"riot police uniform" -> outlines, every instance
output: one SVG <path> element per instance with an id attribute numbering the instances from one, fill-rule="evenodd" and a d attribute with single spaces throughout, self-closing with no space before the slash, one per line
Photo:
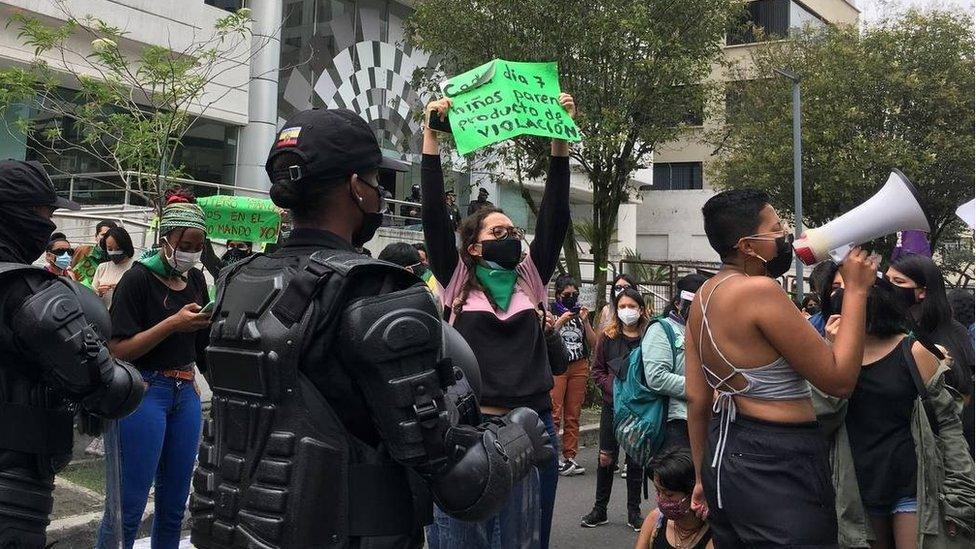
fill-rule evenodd
<path id="1" fill-rule="evenodd" d="M 554 449 L 536 412 L 523 408 L 483 423 L 471 386 L 477 386 L 473 355 L 453 329 L 445 328 L 431 294 L 415 275 L 400 267 L 355 253 L 353 244 L 326 230 L 295 228 L 283 246 L 270 255 L 254 255 L 221 272 L 208 354 L 208 380 L 214 393 L 211 419 L 206 422 L 190 505 L 193 521 L 191 541 L 200 548 L 419 547 L 423 542 L 422 526 L 430 522 L 434 501 L 447 513 L 465 520 L 484 520 L 501 508 L 513 486 L 536 464 L 552 458 Z M 328 127 L 337 111 L 304 111 L 284 125 L 287 130 Z M 358 132 L 380 153 L 370 128 L 351 111 L 342 111 L 345 138 Z M 292 166 L 290 177 L 302 177 L 317 151 L 329 148 L 308 145 L 302 166 Z"/>
<path id="2" fill-rule="evenodd" d="M 0 161 L 0 215 L 4 225 L 0 232 L 0 428 L 0 549 L 45 547 L 45 533 L 53 503 L 54 475 L 71 460 L 75 410 L 110 419 L 125 416 L 138 406 L 145 388 L 140 375 L 132 366 L 111 357 L 105 343 L 111 332 L 109 314 L 96 294 L 76 283 L 28 264 L 43 252 L 43 243 L 55 225 L 31 210 L 31 206 L 70 207 L 74 204 L 55 197 L 54 187 L 38 163 Z"/>

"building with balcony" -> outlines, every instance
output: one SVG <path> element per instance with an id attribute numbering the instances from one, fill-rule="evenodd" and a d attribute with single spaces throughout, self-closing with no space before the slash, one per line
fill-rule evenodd
<path id="1" fill-rule="evenodd" d="M 636 248 L 643 258 L 664 261 L 713 262 L 717 259 L 705 236 L 700 212 L 703 205 L 715 192 L 708 176 L 708 165 L 713 159 L 713 149 L 701 139 L 706 126 L 716 121 L 703 119 L 699 127 L 689 129 L 679 140 L 666 144 L 655 151 L 650 181 L 652 190 L 644 194 L 643 204 L 639 205 L 636 227 Z M 858 8 L 850 0 L 753 0 L 746 6 L 743 23 L 750 23 L 763 29 L 764 39 L 788 39 L 790 33 L 808 26 L 837 25 L 857 25 L 859 16 Z M 751 49 L 755 47 L 757 38 L 744 24 L 727 34 L 723 54 L 729 62 L 748 63 Z M 726 108 L 734 108 L 735 94 L 731 92 L 726 95 Z M 720 69 L 713 70 L 712 78 L 722 80 L 723 76 Z M 647 179 L 646 171 L 638 179 Z"/>

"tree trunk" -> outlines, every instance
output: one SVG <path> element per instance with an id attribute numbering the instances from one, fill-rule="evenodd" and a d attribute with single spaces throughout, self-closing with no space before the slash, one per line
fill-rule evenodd
<path id="1" fill-rule="evenodd" d="M 574 228 L 572 222 L 570 222 L 564 239 L 563 248 L 567 272 L 578 281 L 581 279 L 581 273 L 579 260 L 578 245 L 575 236 Z"/>

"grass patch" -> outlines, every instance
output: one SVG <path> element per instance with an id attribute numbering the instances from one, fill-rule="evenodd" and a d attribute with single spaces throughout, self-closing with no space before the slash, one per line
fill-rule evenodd
<path id="1" fill-rule="evenodd" d="M 105 481 L 106 477 L 104 460 L 98 460 L 77 464 L 70 464 L 57 476 L 59 476 L 73 483 L 103 495 L 105 494 Z"/>

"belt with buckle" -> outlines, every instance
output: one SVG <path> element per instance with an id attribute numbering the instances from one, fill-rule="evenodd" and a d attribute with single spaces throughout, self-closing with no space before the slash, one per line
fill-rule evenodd
<path id="1" fill-rule="evenodd" d="M 163 376 L 179 380 L 188 381 L 193 381 L 195 376 L 193 370 L 181 370 L 172 369 L 168 370 L 163 370 L 159 372 Z"/>

